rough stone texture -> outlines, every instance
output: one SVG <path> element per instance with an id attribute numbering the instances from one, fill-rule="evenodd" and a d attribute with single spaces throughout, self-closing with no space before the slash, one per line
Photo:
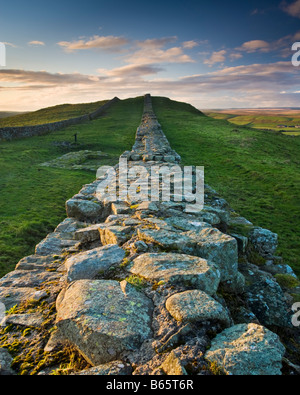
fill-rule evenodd
<path id="1" fill-rule="evenodd" d="M 79 376 L 86 375 L 90 376 L 91 375 L 95 375 L 116 376 L 129 375 L 133 372 L 131 366 L 121 361 L 114 361 L 109 363 L 97 366 L 87 370 L 85 370 L 79 373 Z"/>
<path id="2" fill-rule="evenodd" d="M 103 245 L 112 244 L 122 245 L 123 244 L 128 240 L 129 240 L 133 232 L 132 227 L 128 226 L 120 226 L 107 224 L 105 225 L 99 226 L 100 238 Z"/>
<path id="3" fill-rule="evenodd" d="M 73 240 L 67 240 L 62 238 L 59 233 L 54 233 L 50 234 L 42 241 L 36 246 L 35 251 L 36 255 L 46 256 L 47 255 L 60 254 L 66 249 L 76 246 L 77 242 Z"/>
<path id="4" fill-rule="evenodd" d="M 31 288 L 38 287 L 47 281 L 53 281 L 58 280 L 60 276 L 56 273 L 49 272 L 45 271 L 36 270 L 26 271 L 20 270 L 16 270 L 9 273 L 0 279 L 0 287 L 23 288 Z"/>
<path id="5" fill-rule="evenodd" d="M 278 336 L 264 327 L 254 324 L 240 324 L 225 330 L 213 340 L 210 350 L 206 353 L 206 357 L 210 362 L 214 362 L 229 375 L 281 375 L 282 361 L 285 352 L 285 348 L 281 343 Z"/>
<path id="6" fill-rule="evenodd" d="M 258 251 L 260 253 L 264 256 L 273 256 L 276 251 L 278 244 L 278 235 L 274 233 L 269 230 L 258 227 L 253 229 L 253 230 L 250 234 L 250 240 L 254 246 Z"/>
<path id="7" fill-rule="evenodd" d="M 125 256 L 125 251 L 119 247 L 115 245 L 109 245 L 80 253 L 67 259 L 65 263 L 67 270 L 67 274 L 68 282 L 84 279 L 93 279 L 97 274 L 106 272 L 110 267 L 116 264 L 120 264 Z"/>
<path id="8" fill-rule="evenodd" d="M 180 360 L 174 353 L 175 352 L 171 352 L 160 367 L 166 375 L 178 375 L 182 376 L 183 375 L 187 375 L 186 369 L 182 366 Z"/>
<path id="9" fill-rule="evenodd" d="M 67 215 L 72 218 L 75 218 L 81 221 L 99 222 L 104 218 L 103 207 L 99 202 L 95 202 L 87 200 L 75 199 L 71 199 L 66 202 L 66 207 Z"/>
<path id="10" fill-rule="evenodd" d="M 5 320 L 5 325 L 9 324 L 20 325 L 26 327 L 31 327 L 40 328 L 44 321 L 44 318 L 42 314 L 35 313 L 37 314 L 31 313 L 33 314 L 15 314 L 7 316 Z"/>
<path id="11" fill-rule="evenodd" d="M 9 353 L 8 352 L 8 351 L 3 348 L 0 348 L 0 376 L 9 375 L 14 375 L 15 373 L 11 368 L 11 366 L 13 359 Z"/>
<path id="12" fill-rule="evenodd" d="M 189 286 L 200 289 L 210 294 L 214 294 L 218 288 L 220 280 L 220 274 L 218 269 L 212 264 L 203 259 L 192 256 L 180 254 L 164 253 L 165 254 L 147 253 L 149 254 L 144 254 L 135 259 L 133 265 L 130 269 L 131 273 L 144 277 L 148 280 L 169 282 L 168 283 L 173 284 Z"/>
<path id="13" fill-rule="evenodd" d="M 92 242 L 98 240 L 100 240 L 99 227 L 100 226 L 96 224 L 91 226 L 75 231 L 75 239 L 81 242 L 82 243 L 87 243 Z"/>
<path id="14" fill-rule="evenodd" d="M 119 359 L 121 352 L 137 349 L 151 334 L 152 303 L 149 299 L 128 284 L 125 295 L 117 281 L 94 281 L 82 280 L 74 283 L 67 289 L 63 300 L 58 309 L 57 316 L 57 325 L 64 336 L 76 346 L 88 361 L 95 366 Z"/>
<path id="15" fill-rule="evenodd" d="M 237 275 L 238 265 L 238 252 L 237 243 L 235 239 L 228 235 L 224 234 L 215 228 L 208 227 L 202 229 L 198 232 L 191 231 L 187 233 L 197 244 L 196 250 L 200 256 L 215 263 L 218 267 L 221 273 L 221 281 L 232 280 Z"/>
<path id="16" fill-rule="evenodd" d="M 246 298 L 249 306 L 262 325 L 274 325 L 282 327 L 291 327 L 291 312 L 289 312 L 290 306 L 288 306 L 285 296 L 281 288 L 274 278 L 269 274 L 261 271 L 252 264 L 248 269 L 243 270 L 247 285 L 245 290 L 246 294 Z"/>
<path id="17" fill-rule="evenodd" d="M 197 290 L 192 290 L 176 294 L 167 299 L 166 307 L 170 314 L 178 321 L 188 322 L 213 321 L 218 321 L 228 326 L 230 325 L 230 318 L 227 312 L 222 305 L 204 292 Z"/>
<path id="18" fill-rule="evenodd" d="M 42 293 L 33 288 L 22 288 L 12 287 L 14 288 L 8 287 L 0 287 L 0 302 L 4 304 L 7 310 L 8 310 L 15 306 L 15 305 L 19 305 L 24 302 L 35 300 L 37 301 L 45 297 L 48 294 Z"/>

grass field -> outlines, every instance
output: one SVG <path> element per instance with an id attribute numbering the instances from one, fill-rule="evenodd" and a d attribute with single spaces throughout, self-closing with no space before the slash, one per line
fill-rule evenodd
<path id="1" fill-rule="evenodd" d="M 218 120 L 205 116 L 189 105 L 182 103 L 178 103 L 162 98 L 154 98 L 154 110 L 172 147 L 181 155 L 185 165 L 205 165 L 205 176 L 206 182 L 216 189 L 230 204 L 236 210 L 256 225 L 265 227 L 279 234 L 279 247 L 278 252 L 300 275 L 300 170 L 300 139 L 292 139 L 278 133 L 261 131 L 242 126 L 233 125 L 225 120 Z"/>
<path id="2" fill-rule="evenodd" d="M 225 120 L 218 120 L 205 116 L 190 105 L 156 97 L 153 102 L 155 112 L 173 148 L 182 156 L 184 165 L 205 165 L 206 182 L 216 189 L 229 202 L 231 206 L 256 225 L 268 228 L 279 234 L 279 252 L 290 265 L 300 274 L 299 207 L 300 186 L 299 165 L 300 139 L 291 139 L 278 133 L 264 132 L 247 127 L 233 125 Z M 134 142 L 136 129 L 140 122 L 143 109 L 143 97 L 121 101 L 114 104 L 104 117 L 88 123 L 72 127 L 44 136 L 9 142 L 0 143 L 0 276 L 13 269 L 18 260 L 22 257 L 33 252 L 35 244 L 55 228 L 58 223 L 65 218 L 65 201 L 79 190 L 83 184 L 90 182 L 96 177 L 91 172 L 41 168 L 40 164 L 67 153 L 52 143 L 59 141 L 73 141 L 74 131 L 78 132 L 79 149 L 101 150 L 110 154 L 112 163 L 117 163 L 119 154 L 131 148 Z"/>
<path id="3" fill-rule="evenodd" d="M 32 112 L 11 116 L 6 117 L 2 118 L 0 115 L 0 128 L 3 127 L 30 126 L 35 125 L 55 122 L 77 117 L 90 113 L 96 110 L 107 102 L 107 100 L 92 103 L 72 104 L 65 104 L 47 108 Z"/>
<path id="4" fill-rule="evenodd" d="M 242 126 L 248 126 L 252 128 L 263 129 L 268 129 L 276 131 L 282 131 L 284 134 L 289 135 L 300 136 L 300 114 L 300 110 L 278 109 L 255 110 L 249 109 L 251 110 L 244 109 L 240 110 L 236 109 L 237 110 L 221 110 L 216 112 L 214 111 L 205 111 L 205 114 L 215 119 L 226 120 L 235 125 Z M 288 127 L 284 127 L 286 128 L 278 127 L 283 125 Z M 296 129 L 295 126 L 299 126 Z"/>
<path id="5" fill-rule="evenodd" d="M 34 246 L 58 225 L 58 223 L 66 217 L 65 210 L 65 201 L 79 191 L 83 184 L 92 182 L 96 176 L 93 172 L 56 169 L 41 167 L 40 164 L 60 156 L 67 152 L 52 143 L 67 141 L 72 142 L 75 130 L 78 134 L 78 150 L 100 150 L 110 154 L 111 165 L 117 163 L 120 155 L 127 149 L 131 149 L 134 142 L 136 129 L 140 122 L 143 109 L 143 98 L 134 100 L 130 99 L 114 104 L 105 116 L 94 121 L 61 130 L 48 135 L 0 143 L 0 277 L 13 269 L 20 258 L 34 252 Z"/>

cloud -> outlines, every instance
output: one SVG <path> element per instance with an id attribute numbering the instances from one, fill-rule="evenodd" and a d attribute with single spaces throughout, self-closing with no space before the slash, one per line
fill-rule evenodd
<path id="1" fill-rule="evenodd" d="M 98 72 L 105 75 L 109 77 L 123 77 L 121 78 L 128 77 L 139 78 L 139 77 L 147 75 L 156 74 L 164 70 L 161 68 L 156 66 L 150 65 L 127 65 L 122 67 L 113 69 L 112 70 L 104 69 L 98 69 Z"/>
<path id="2" fill-rule="evenodd" d="M 183 48 L 189 49 L 193 49 L 195 47 L 199 45 L 196 41 L 193 40 L 189 41 L 183 42 L 182 47 L 183 45 Z"/>
<path id="3" fill-rule="evenodd" d="M 297 0 L 292 3 L 288 5 L 286 2 L 282 3 L 282 7 L 283 11 L 284 11 L 288 14 L 294 17 L 299 18 L 300 18 L 300 0 Z"/>
<path id="4" fill-rule="evenodd" d="M 230 60 L 235 61 L 233 60 L 237 60 L 243 57 L 244 56 L 240 53 L 231 53 L 229 56 Z"/>
<path id="5" fill-rule="evenodd" d="M 5 44 L 7 46 L 14 47 L 12 48 L 16 48 L 18 47 L 14 44 L 9 42 L 3 42 L 3 44 Z"/>
<path id="6" fill-rule="evenodd" d="M 245 51 L 248 53 L 252 53 L 257 51 L 262 52 L 270 52 L 271 48 L 270 44 L 268 42 L 261 40 L 254 40 L 246 42 L 242 45 L 243 46 L 237 48 L 237 50 L 244 51 Z"/>
<path id="7" fill-rule="evenodd" d="M 41 87 L 48 86 L 63 85 L 86 84 L 93 84 L 94 82 L 99 80 L 99 77 L 85 75 L 78 73 L 65 74 L 63 73 L 51 73 L 44 71 L 29 71 L 18 69 L 0 69 L 0 83 L 19 84 L 19 87 L 23 86 L 27 87 L 28 85 Z"/>
<path id="8" fill-rule="evenodd" d="M 181 47 L 174 47 L 167 49 L 162 49 L 158 47 L 149 47 L 146 43 L 146 46 L 132 53 L 126 57 L 125 62 L 132 64 L 139 64 L 143 65 L 146 64 L 169 63 L 193 63 L 194 61 L 190 56 L 186 55 Z"/>
<path id="9" fill-rule="evenodd" d="M 0 98 L 4 110 L 16 110 L 25 111 L 62 103 L 70 103 L 82 102 L 83 96 L 85 102 L 102 100 L 116 96 L 121 98 L 134 97 L 150 92 L 154 95 L 165 96 L 182 101 L 187 101 L 200 108 L 252 107 L 293 106 L 298 106 L 297 94 L 293 93 L 300 87 L 300 77 L 299 70 L 291 65 L 290 61 L 282 61 L 277 63 L 244 65 L 224 68 L 206 73 L 184 76 L 180 78 L 157 78 L 156 74 L 162 70 L 158 64 L 142 65 L 132 64 L 110 70 L 104 69 L 98 69 L 103 75 L 88 75 L 77 73 L 66 74 L 62 73 L 51 73 L 44 71 L 39 71 L 4 69 L 0 69 Z M 153 75 L 151 81 L 147 80 L 147 75 Z M 281 92 L 287 92 L 284 96 Z"/>
<path id="10" fill-rule="evenodd" d="M 169 44 L 174 42 L 178 40 L 177 36 L 173 36 L 169 37 L 164 37 L 156 39 L 149 39 L 141 41 L 137 41 L 136 44 L 138 47 L 147 48 L 161 48 Z"/>
<path id="11" fill-rule="evenodd" d="M 32 41 L 28 42 L 28 45 L 33 46 L 44 46 L 45 44 L 44 42 L 40 41 L 39 41 L 35 40 L 37 41 Z"/>
<path id="12" fill-rule="evenodd" d="M 213 53 L 209 59 L 204 60 L 204 64 L 211 66 L 217 63 L 223 63 L 226 59 L 225 54 L 226 56 L 227 51 L 225 50 L 219 50 L 221 51 L 213 52 Z"/>
<path id="13" fill-rule="evenodd" d="M 67 52 L 73 52 L 79 50 L 100 49 L 108 51 L 119 51 L 121 47 L 125 46 L 129 42 L 126 38 L 122 37 L 110 36 L 101 36 L 95 35 L 88 40 L 80 39 L 79 40 L 70 42 L 66 41 L 63 41 L 56 43 Z"/>

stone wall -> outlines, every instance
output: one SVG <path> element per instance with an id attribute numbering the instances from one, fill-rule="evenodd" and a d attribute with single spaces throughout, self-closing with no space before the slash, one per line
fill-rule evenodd
<path id="1" fill-rule="evenodd" d="M 100 116 L 104 114 L 111 105 L 120 100 L 116 97 L 111 100 L 92 113 L 88 114 L 78 117 L 51 123 L 32 126 L 16 127 L 10 127 L 0 128 L 0 141 L 7 140 L 11 140 L 19 138 L 23 138 L 35 136 L 44 135 L 61 129 L 66 127 L 83 123 L 88 121 L 93 120 Z"/>
<path id="2" fill-rule="evenodd" d="M 296 374 L 299 368 L 299 334 L 291 324 L 293 295 L 300 292 L 299 287 L 291 290 L 285 285 L 280 286 L 275 274 L 298 281 L 291 268 L 275 255 L 278 236 L 270 231 L 257 227 L 234 211 L 216 191 L 205 184 L 205 205 L 203 211 L 192 213 L 186 212 L 186 201 L 147 201 L 146 197 L 111 201 L 104 195 L 105 187 L 111 184 L 107 174 L 82 188 L 78 194 L 66 202 L 67 218 L 50 234 L 36 246 L 35 254 L 21 260 L 15 270 L 0 279 L 0 301 L 10 310 L 4 321 L 4 328 L 0 333 L 0 368 L 7 373 L 37 374 L 70 373 L 81 375 L 211 375 L 216 374 L 245 375 L 269 375 Z M 161 166 L 172 168 L 181 159 L 170 147 L 156 119 L 151 106 L 151 99 L 148 94 L 145 98 L 145 110 L 133 150 L 121 156 L 129 158 L 128 169 L 139 164 L 151 180 L 153 165 L 158 171 Z M 76 362 L 66 371 L 59 365 L 68 358 L 70 348 L 78 353 Z M 119 176 L 120 170 L 116 164 L 115 171 Z"/>

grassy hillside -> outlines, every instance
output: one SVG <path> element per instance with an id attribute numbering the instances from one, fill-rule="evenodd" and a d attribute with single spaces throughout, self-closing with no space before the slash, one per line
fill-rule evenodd
<path id="1" fill-rule="evenodd" d="M 235 125 L 241 126 L 245 125 L 253 128 L 264 129 L 276 130 L 277 131 L 282 130 L 284 134 L 300 136 L 300 127 L 295 129 L 295 126 L 300 126 L 300 111 L 291 111 L 284 114 L 281 110 L 279 114 L 274 114 L 273 111 L 259 111 L 256 113 L 252 111 L 248 111 L 246 110 L 242 111 L 236 110 L 237 112 L 235 115 L 232 110 L 228 113 L 224 112 L 226 110 L 219 112 L 204 112 L 209 116 L 215 119 L 227 120 Z M 283 125 L 288 126 L 285 128 L 277 127 Z"/>
<path id="2" fill-rule="evenodd" d="M 68 152 L 56 145 L 57 142 L 73 141 L 75 130 L 78 134 L 78 141 L 79 145 L 76 150 L 100 150 L 110 154 L 110 160 L 112 164 L 117 163 L 120 154 L 131 148 L 134 142 L 136 129 L 140 122 L 143 109 L 143 98 L 136 98 L 122 101 L 113 105 L 106 115 L 92 122 L 66 128 L 48 135 L 13 141 L 0 143 L 0 277 L 13 269 L 20 258 L 34 252 L 34 246 L 43 238 L 56 227 L 59 222 L 65 218 L 65 201 L 79 191 L 83 184 L 91 182 L 95 179 L 96 174 L 91 172 L 56 169 L 41 167 L 41 163 L 58 157 Z"/>
<path id="3" fill-rule="evenodd" d="M 278 233 L 280 242 L 279 252 L 285 258 L 285 262 L 292 265 L 300 275 L 299 208 L 300 185 L 299 166 L 300 139 L 293 139 L 271 132 L 263 132 L 246 127 L 233 125 L 225 120 L 216 120 L 204 115 L 188 104 L 175 102 L 165 98 L 153 98 L 154 109 L 172 146 L 183 157 L 183 165 L 205 165 L 206 182 L 220 192 L 234 208 L 256 225 L 268 228 Z M 35 244 L 53 230 L 59 222 L 65 218 L 65 201 L 74 194 L 78 192 L 82 185 L 95 179 L 95 174 L 90 172 L 45 168 L 39 164 L 67 153 L 55 143 L 67 141 L 72 142 L 75 130 L 78 134 L 79 149 L 101 150 L 110 154 L 111 164 L 117 163 L 119 155 L 126 150 L 131 148 L 134 142 L 136 129 L 140 122 L 143 109 L 143 97 L 118 102 L 111 107 L 106 116 L 85 124 L 70 127 L 48 135 L 10 142 L 0 142 L 0 276 L 13 269 L 20 258 L 33 252 Z"/>
<path id="4" fill-rule="evenodd" d="M 65 104 L 47 108 L 36 111 L 7 117 L 0 119 L 0 127 L 27 126 L 49 123 L 55 122 L 77 117 L 83 115 L 90 113 L 96 110 L 107 102 L 107 100 L 92 103 L 72 104 Z"/>
<path id="5" fill-rule="evenodd" d="M 171 145 L 182 157 L 184 165 L 205 165 L 206 182 L 216 189 L 224 198 L 228 200 L 231 206 L 256 225 L 265 227 L 279 234 L 279 247 L 278 252 L 285 258 L 285 262 L 291 265 L 300 275 L 300 221 L 300 138 L 292 139 L 277 133 L 269 132 L 264 132 L 246 127 L 242 127 L 231 124 L 225 120 L 217 120 L 203 115 L 198 111 L 187 104 L 174 102 L 164 98 L 154 98 L 153 103 L 156 114 Z"/>

